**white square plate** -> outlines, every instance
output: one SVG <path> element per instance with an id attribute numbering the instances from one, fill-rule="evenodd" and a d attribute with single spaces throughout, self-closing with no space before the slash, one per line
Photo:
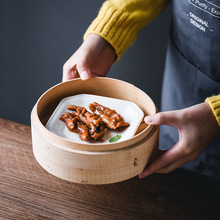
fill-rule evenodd
<path id="1" fill-rule="evenodd" d="M 117 141 L 123 141 L 132 137 L 136 132 L 144 116 L 143 112 L 135 103 L 128 101 L 112 98 L 87 94 L 80 94 L 64 98 L 58 105 L 46 124 L 46 128 L 53 133 L 71 141 L 78 143 L 86 143 L 80 139 L 78 134 L 73 132 L 69 131 L 64 122 L 59 119 L 61 115 L 67 112 L 72 112 L 67 109 L 67 105 L 73 105 L 80 106 L 85 108 L 91 112 L 88 106 L 91 102 L 96 102 L 111 109 L 113 109 L 123 117 L 125 121 L 131 125 L 122 131 L 107 130 L 102 139 L 102 143 L 109 143 L 109 140 L 116 135 L 121 135 L 121 138 Z M 92 141 L 91 144 L 95 144 Z M 91 142 L 86 142 L 89 143 Z"/>

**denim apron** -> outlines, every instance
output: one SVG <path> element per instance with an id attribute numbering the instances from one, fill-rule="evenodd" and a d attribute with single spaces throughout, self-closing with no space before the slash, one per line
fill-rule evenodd
<path id="1" fill-rule="evenodd" d="M 214 95 L 220 94 L 220 0 L 173 0 L 173 15 L 169 41 L 168 45 L 166 63 L 162 91 L 162 96 L 161 111 L 175 110 L 185 108 L 199 103 L 204 102 L 205 98 Z M 182 168 L 213 177 L 220 178 L 220 138 L 218 137 L 202 152 L 198 158 L 183 165 Z M 160 149 L 168 149 L 178 142 L 179 138 L 177 129 L 172 127 L 163 125 L 160 131 Z"/>

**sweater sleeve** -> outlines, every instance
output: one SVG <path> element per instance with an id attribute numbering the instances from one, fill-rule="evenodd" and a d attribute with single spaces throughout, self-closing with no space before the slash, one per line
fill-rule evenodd
<path id="1" fill-rule="evenodd" d="M 111 44 L 114 49 L 117 56 L 117 60 L 119 60 L 121 56 L 126 50 L 129 47 L 134 43 L 140 30 L 158 16 L 165 8 L 168 4 L 169 0 L 114 0 L 108 0 L 103 3 L 98 15 L 88 28 L 84 36 L 84 39 L 90 34 L 94 33 L 102 37 Z"/>
<path id="2" fill-rule="evenodd" d="M 214 115 L 217 121 L 219 126 L 220 126 L 220 95 L 215 95 L 217 96 L 214 96 L 206 98 L 206 100 L 205 101 L 210 105 L 210 109 L 211 108 Z"/>

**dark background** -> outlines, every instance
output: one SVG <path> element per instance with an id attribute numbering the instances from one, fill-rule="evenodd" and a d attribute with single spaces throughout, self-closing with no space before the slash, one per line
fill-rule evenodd
<path id="1" fill-rule="evenodd" d="M 90 23 L 96 16 L 103 2 L 100 0 L 85 1 L 63 0 L 0 0 L 0 106 L 0 117 L 29 125 L 31 111 L 38 98 L 48 89 L 62 80 L 62 66 L 66 61 L 82 43 L 83 35 Z M 166 49 L 171 13 L 171 6 L 169 6 L 161 15 L 140 32 L 138 39 L 134 45 L 128 49 L 119 62 L 115 64 L 107 76 L 124 80 L 133 84 L 146 92 L 152 98 L 156 105 L 160 108 L 160 97 Z"/>

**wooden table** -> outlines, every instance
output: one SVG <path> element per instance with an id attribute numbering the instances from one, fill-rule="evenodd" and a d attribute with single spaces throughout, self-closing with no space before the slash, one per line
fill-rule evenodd
<path id="1" fill-rule="evenodd" d="M 35 159 L 32 152 L 31 135 L 31 130 L 29 126 L 24 125 L 2 119 L 0 119 L 0 219 L 23 219 L 63 219 L 104 220 L 108 219 L 113 220 L 147 219 L 152 220 L 193 219 L 220 219 L 220 180 L 203 176 L 182 170 L 178 170 L 170 174 L 166 175 L 155 174 L 142 180 L 136 177 L 129 180 L 114 184 L 106 185 L 81 185 L 65 181 L 51 175 L 41 168 Z"/>

